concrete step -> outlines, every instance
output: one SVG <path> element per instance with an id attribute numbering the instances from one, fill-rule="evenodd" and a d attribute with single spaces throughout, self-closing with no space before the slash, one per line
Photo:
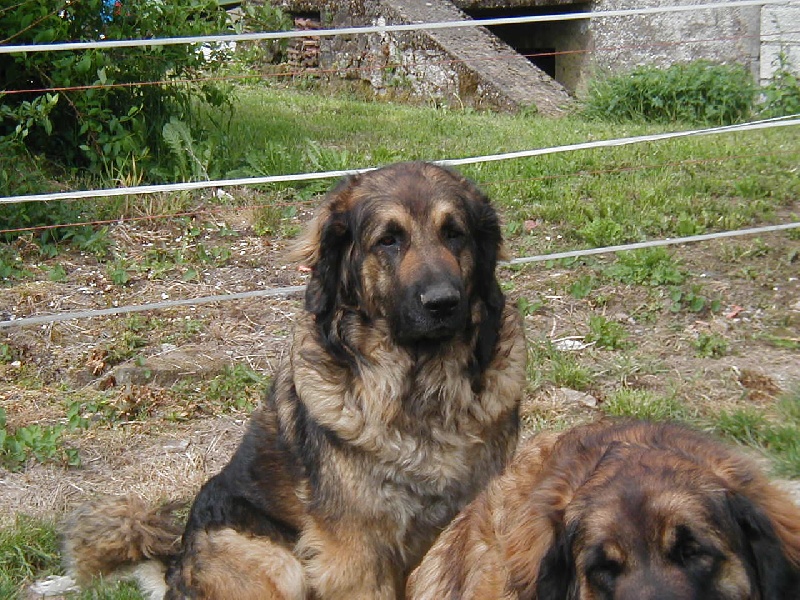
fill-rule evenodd
<path id="1" fill-rule="evenodd" d="M 564 87 L 483 27 L 464 27 L 326 38 L 321 42 L 322 66 L 368 79 L 374 88 L 397 92 L 404 85 L 412 95 L 440 97 L 451 103 L 513 111 L 533 107 L 542 114 L 561 115 L 572 100 Z M 448 0 L 351 0 L 345 3 L 331 2 L 323 19 L 327 27 L 343 27 L 383 24 L 407 24 L 466 20 L 470 17 Z"/>

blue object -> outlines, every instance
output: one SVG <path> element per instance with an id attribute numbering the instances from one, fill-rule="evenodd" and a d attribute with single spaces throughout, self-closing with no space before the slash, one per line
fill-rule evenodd
<path id="1" fill-rule="evenodd" d="M 117 0 L 102 0 L 101 15 L 101 19 L 105 22 L 110 22 L 113 18 L 117 4 Z"/>

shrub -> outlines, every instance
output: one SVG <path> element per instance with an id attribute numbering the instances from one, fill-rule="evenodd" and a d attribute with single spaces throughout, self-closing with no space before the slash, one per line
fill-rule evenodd
<path id="1" fill-rule="evenodd" d="M 40 89 L 90 87 L 86 89 L 61 90 L 46 119 L 39 119 L 40 127 L 30 128 L 25 138 L 26 146 L 32 150 L 45 153 L 67 164 L 87 167 L 95 173 L 113 173 L 123 169 L 133 160 L 145 162 L 160 151 L 161 128 L 171 115 L 186 116 L 192 98 L 187 88 L 170 83 L 99 88 L 93 86 L 147 82 L 166 82 L 196 77 L 223 57 L 212 55 L 209 61 L 192 45 L 179 45 L 101 50 L 97 49 L 6 54 L 0 56 L 0 68 L 5 74 L 6 91 L 34 90 L 29 92 L 8 94 L 3 98 L 4 112 L 19 111 L 26 102 L 36 104 L 42 96 Z M 131 2 L 123 0 L 110 8 L 104 0 L 84 0 L 65 4 L 57 0 L 30 0 L 24 10 L 0 12 L 0 30 L 14 33 L 4 42 L 18 44 L 41 44 L 62 41 L 87 41 L 197 35 L 220 32 L 227 27 L 227 15 L 214 0 L 188 0 Z M 200 87 L 205 100 L 220 106 L 224 99 L 218 87 L 207 85 Z M 0 134 L 7 135 L 19 125 L 12 119 L 4 118 Z"/>
<path id="2" fill-rule="evenodd" d="M 0 92 L 0 143 L 21 140 L 30 151 L 43 153 L 66 165 L 80 167 L 109 179 L 125 179 L 142 174 L 173 175 L 175 156 L 164 141 L 164 127 L 177 121 L 187 122 L 196 142 L 203 135 L 193 117 L 198 100 L 218 109 L 229 101 L 225 87 L 210 81 L 188 85 L 185 81 L 202 79 L 229 62 L 231 50 L 227 45 L 174 44 L 162 46 L 0 54 L 0 67 L 6 93 Z M 61 0 L 26 0 L 24 10 L 0 10 L 0 31 L 17 32 L 2 41 L 7 44 L 42 44 L 60 41 L 80 41 L 180 37 L 223 33 L 231 28 L 227 14 L 215 0 L 146 0 L 135 2 L 131 0 L 86 0 L 65 3 Z M 286 25 L 279 11 L 272 9 L 246 11 L 262 28 L 270 18 L 276 27 Z"/>
<path id="3" fill-rule="evenodd" d="M 203 128 L 200 122 L 218 125 L 224 120 L 200 118 L 202 103 L 215 110 L 230 104 L 226 87 L 210 81 L 190 85 L 185 81 L 206 78 L 229 62 L 231 49 L 225 45 L 198 48 L 195 43 L 148 47 L 0 54 L 0 67 L 5 92 L 0 92 L 0 196 L 40 192 L 51 187 L 48 175 L 52 162 L 71 170 L 85 171 L 107 183 L 207 178 L 219 175 L 227 154 L 211 140 L 215 132 Z M 130 0 L 86 0 L 65 3 L 61 0 L 26 0 L 24 10 L 0 10 L 0 31 L 14 33 L 2 40 L 5 44 L 42 44 L 60 41 L 81 41 L 193 36 L 245 29 L 252 23 L 261 28 L 285 28 L 289 22 L 274 7 L 247 7 L 245 18 L 231 26 L 227 14 L 215 0 L 145 0 L 137 2 Z M 0 230 L 85 221 L 85 206 L 73 201 L 0 205 Z M 44 243 L 74 234 L 67 230 L 54 230 L 41 234 Z M 44 164 L 39 157 L 46 156 L 51 162 Z"/>
<path id="4" fill-rule="evenodd" d="M 715 125 L 724 125 L 742 121 L 750 115 L 756 92 L 756 85 L 750 72 L 744 66 L 714 64 L 704 59 L 684 64 L 676 64 L 664 69 L 651 66 L 639 67 L 627 74 L 597 80 L 590 87 L 583 111 L 587 116 L 615 120 L 640 120 L 662 122 L 679 121 Z"/>

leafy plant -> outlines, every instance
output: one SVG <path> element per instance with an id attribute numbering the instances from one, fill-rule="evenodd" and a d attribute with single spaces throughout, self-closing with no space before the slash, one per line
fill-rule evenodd
<path id="1" fill-rule="evenodd" d="M 130 282 L 131 278 L 132 267 L 125 261 L 121 259 L 117 259 L 112 263 L 107 266 L 107 273 L 111 281 L 116 285 L 122 286 L 126 285 Z"/>
<path id="2" fill-rule="evenodd" d="M 571 284 L 570 285 L 568 290 L 571 296 L 577 299 L 583 299 L 589 295 L 597 284 L 596 278 L 588 275 L 580 277 Z"/>
<path id="3" fill-rule="evenodd" d="M 172 117 L 162 128 L 162 136 L 167 147 L 173 156 L 175 174 L 181 179 L 189 181 L 210 180 L 209 173 L 210 161 L 213 154 L 212 149 L 207 145 L 202 145 L 195 140 L 188 125 L 176 117 Z"/>
<path id="4" fill-rule="evenodd" d="M 267 377 L 254 371 L 245 365 L 238 363 L 226 368 L 223 373 L 211 380 L 208 385 L 203 391 L 204 398 L 210 401 L 232 406 L 238 409 L 249 409 L 253 407 L 269 382 Z"/>
<path id="5" fill-rule="evenodd" d="M 146 345 L 147 341 L 145 334 L 152 326 L 151 321 L 139 315 L 134 314 L 125 320 L 123 329 L 116 337 L 113 341 L 109 343 L 105 349 L 106 355 L 106 362 L 110 365 L 115 365 L 127 360 L 135 356 L 138 350 Z"/>
<path id="6" fill-rule="evenodd" d="M 592 220 L 583 227 L 578 230 L 578 235 L 593 246 L 598 247 L 621 244 L 626 241 L 624 228 L 615 220 L 607 218 L 598 218 Z"/>
<path id="7" fill-rule="evenodd" d="M 7 151 L 15 146 L 22 145 L 27 137 L 37 128 L 41 128 L 46 135 L 52 134 L 53 128 L 50 114 L 55 108 L 59 99 L 59 95 L 46 93 L 31 100 L 23 100 L 14 108 L 4 104 L 0 104 L 0 123 L 7 121 L 11 122 L 15 127 L 6 127 L 3 134 L 0 138 L 0 150 Z"/>
<path id="8" fill-rule="evenodd" d="M 761 116 L 766 118 L 800 114 L 800 79 L 797 73 L 792 70 L 787 53 L 782 51 L 778 55 L 776 68 L 769 82 L 761 88 L 762 99 L 759 108 Z"/>
<path id="9" fill-rule="evenodd" d="M 63 435 L 67 427 L 61 424 L 52 426 L 46 426 L 35 424 L 18 428 L 12 431 L 7 428 L 6 411 L 0 407 L 0 464 L 11 470 L 17 470 L 21 468 L 32 458 L 42 462 L 57 462 L 73 466 L 79 465 L 80 461 L 77 450 L 63 446 Z"/>
<path id="10" fill-rule="evenodd" d="M 229 103 L 228 93 L 218 84 L 205 82 L 193 88 L 178 82 L 205 77 L 227 63 L 230 53 L 218 49 L 205 55 L 189 43 L 115 50 L 90 49 L 70 51 L 3 54 L 0 59 L 5 94 L 0 94 L 0 193 L 10 195 L 40 191 L 51 186 L 34 157 L 46 156 L 69 169 L 77 168 L 113 181 L 132 181 L 145 173 L 196 178 L 209 170 L 210 157 L 223 155 L 210 153 L 198 140 L 206 138 L 196 108 L 203 102 L 217 109 Z M 0 31 L 14 32 L 4 43 L 39 44 L 61 41 L 83 41 L 185 36 L 224 32 L 230 26 L 226 12 L 213 0 L 176 0 L 168 2 L 121 3 L 110 13 L 104 0 L 86 0 L 66 3 L 61 0 L 26 0 L 23 10 L 0 9 Z M 81 222 L 86 219 L 81 202 L 27 202 L 0 206 L 0 230 Z M 39 234 L 42 244 L 69 238 L 93 246 L 89 251 L 102 254 L 91 234 L 70 228 L 46 230 Z M 190 124 L 192 145 L 172 152 L 162 129 L 175 120 Z M 271 9 L 260 15 L 280 15 L 280 10 Z M 197 158 L 180 167 L 187 155 Z M 19 163 L 35 167 L 21 172 Z"/>
<path id="11" fill-rule="evenodd" d="M 719 312 L 721 305 L 719 298 L 710 299 L 703 294 L 700 286 L 693 284 L 689 290 L 685 290 L 678 287 L 673 287 L 670 291 L 670 298 L 671 304 L 669 309 L 673 312 L 678 312 L 685 310 L 696 313 L 700 313 L 707 310 L 713 312 Z"/>
<path id="12" fill-rule="evenodd" d="M 604 273 L 613 279 L 627 284 L 650 285 L 656 286 L 661 285 L 676 285 L 682 283 L 685 278 L 684 273 L 680 270 L 669 252 L 661 247 L 635 250 L 619 253 L 615 263 L 605 268 Z"/>
<path id="13" fill-rule="evenodd" d="M 18 358 L 18 352 L 14 348 L 14 347 L 7 343 L 0 343 L 0 364 L 7 364 L 12 362 Z"/>
<path id="14" fill-rule="evenodd" d="M 194 140 L 202 138 L 197 112 L 198 101 L 218 109 L 230 101 L 225 88 L 209 81 L 208 75 L 230 63 L 230 49 L 226 44 L 200 49 L 190 43 L 127 48 L 120 50 L 92 49 L 0 55 L 0 72 L 4 72 L 4 89 L 16 93 L 4 95 L 0 104 L 0 138 L 23 142 L 30 151 L 45 153 L 68 165 L 85 168 L 97 175 L 124 177 L 134 164 L 144 174 L 159 166 L 171 170 L 170 163 L 184 157 L 170 152 L 162 130 L 176 119 L 191 128 Z M 0 31 L 15 32 L 5 43 L 40 44 L 61 41 L 86 41 L 191 36 L 222 33 L 231 29 L 227 13 L 215 0 L 174 0 L 170 2 L 119 2 L 111 12 L 103 0 L 87 0 L 65 3 L 61 0 L 27 0 L 24 10 L 0 10 Z M 246 11 L 238 27 L 248 27 L 248 16 L 259 18 L 258 27 L 277 28 L 287 24 L 279 9 Z M 182 83 L 187 80 L 205 80 L 193 87 Z M 194 174 L 198 168 L 197 163 L 189 165 Z M 59 92 L 39 92 L 57 88 Z"/>
<path id="15" fill-rule="evenodd" d="M 697 356 L 705 358 L 719 358 L 727 354 L 729 347 L 727 340 L 721 335 L 714 333 L 706 333 L 704 332 L 699 334 L 692 344 L 696 352 Z"/>
<path id="16" fill-rule="evenodd" d="M 756 87 L 751 74 L 744 66 L 715 64 L 705 59 L 663 68 L 648 66 L 638 67 L 629 73 L 597 80 L 590 85 L 584 108 L 584 114 L 591 117 L 615 120 L 637 120 L 663 122 L 679 121 L 715 125 L 723 125 L 744 121 L 750 114 L 756 94 Z"/>
<path id="17" fill-rule="evenodd" d="M 518 310 L 519 310 L 521 314 L 525 316 L 534 314 L 543 308 L 544 304 L 543 300 L 539 299 L 531 300 L 525 297 L 520 297 L 517 301 Z"/>
<path id="18" fill-rule="evenodd" d="M 591 315 L 589 318 L 589 333 L 585 338 L 585 342 L 592 342 L 598 347 L 613 350 L 626 349 L 629 345 L 626 339 L 627 335 L 623 326 L 619 323 L 612 321 L 601 315 Z"/>

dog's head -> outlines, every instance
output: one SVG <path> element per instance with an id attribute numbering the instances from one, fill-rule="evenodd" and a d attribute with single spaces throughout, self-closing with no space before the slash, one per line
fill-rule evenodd
<path id="1" fill-rule="evenodd" d="M 582 440 L 573 449 L 582 448 L 581 462 L 576 454 L 561 465 L 572 465 L 572 481 L 560 487 L 560 506 L 551 506 L 552 534 L 546 535 L 538 566 L 517 564 L 516 584 L 539 600 L 678 600 L 771 600 L 800 597 L 800 540 L 797 507 L 768 485 L 747 461 L 706 437 L 678 427 L 637 424 L 610 436 Z"/>
<path id="2" fill-rule="evenodd" d="M 501 235 L 497 217 L 486 196 L 470 182 L 453 171 L 427 163 L 396 164 L 345 179 L 332 190 L 297 247 L 294 256 L 313 270 L 306 294 L 306 309 L 315 315 L 318 324 L 328 335 L 333 320 L 344 310 L 355 312 L 366 321 L 385 320 L 395 341 L 401 345 L 434 345 L 470 331 L 473 326 L 496 327 L 504 301 L 494 274 L 501 243 Z"/>

